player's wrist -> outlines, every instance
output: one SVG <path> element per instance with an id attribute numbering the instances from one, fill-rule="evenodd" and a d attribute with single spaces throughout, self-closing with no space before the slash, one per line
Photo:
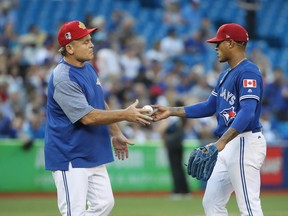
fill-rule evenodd
<path id="1" fill-rule="evenodd" d="M 225 148 L 226 144 L 225 142 L 217 141 L 215 144 L 215 145 L 219 152 L 223 150 Z"/>
<path id="2" fill-rule="evenodd" d="M 174 116 L 185 117 L 185 112 L 184 107 L 171 107 L 168 109 L 169 115 L 170 116 Z"/>

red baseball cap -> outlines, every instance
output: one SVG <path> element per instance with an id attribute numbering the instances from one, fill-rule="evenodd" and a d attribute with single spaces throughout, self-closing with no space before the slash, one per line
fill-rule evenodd
<path id="1" fill-rule="evenodd" d="M 66 22 L 60 29 L 58 33 L 58 41 L 60 45 L 61 46 L 63 47 L 64 46 L 71 42 L 71 41 L 79 39 L 97 30 L 98 28 L 96 27 L 91 29 L 87 29 L 83 22 L 77 21 Z"/>
<path id="2" fill-rule="evenodd" d="M 228 23 L 230 24 L 225 24 L 219 27 L 216 37 L 207 40 L 208 43 L 217 43 L 226 40 L 232 40 L 238 42 L 248 42 L 249 38 L 248 33 L 245 28 L 238 24 L 232 23 Z"/>

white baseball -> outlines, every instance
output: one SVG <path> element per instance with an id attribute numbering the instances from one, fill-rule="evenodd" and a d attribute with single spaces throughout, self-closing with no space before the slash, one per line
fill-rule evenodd
<path id="1" fill-rule="evenodd" d="M 149 115 L 153 114 L 153 109 L 150 105 L 147 105 L 143 106 L 143 109 L 149 110 L 148 116 Z"/>

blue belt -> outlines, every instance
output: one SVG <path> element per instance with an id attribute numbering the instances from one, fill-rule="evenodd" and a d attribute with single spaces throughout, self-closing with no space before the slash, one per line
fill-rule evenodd
<path id="1" fill-rule="evenodd" d="M 250 132 L 255 133 L 263 131 L 262 130 L 262 128 L 255 128 L 255 129 L 244 131 L 241 133 Z"/>
<path id="2" fill-rule="evenodd" d="M 256 128 L 251 130 L 253 134 L 254 133 L 261 132 L 263 130 L 260 128 Z M 247 130 L 246 132 L 248 132 Z"/>
<path id="3" fill-rule="evenodd" d="M 262 128 L 256 128 L 252 130 L 243 131 L 242 133 L 249 132 L 251 131 L 253 133 L 262 132 Z M 221 136 L 217 136 L 217 138 L 220 138 L 223 134 Z"/>

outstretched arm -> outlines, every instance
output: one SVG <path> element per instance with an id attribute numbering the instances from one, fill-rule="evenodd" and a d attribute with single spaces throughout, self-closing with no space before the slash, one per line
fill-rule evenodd
<path id="1" fill-rule="evenodd" d="M 211 94 L 207 100 L 207 101 L 202 102 L 189 106 L 185 106 L 185 111 L 187 119 L 188 118 L 199 118 L 206 117 L 214 115 L 216 111 L 217 101 L 217 97 Z"/>
<path id="2" fill-rule="evenodd" d="M 152 105 L 153 109 L 157 111 L 151 116 L 153 119 L 153 121 L 157 121 L 168 118 L 170 116 L 186 117 L 185 116 L 185 112 L 184 107 L 169 107 L 157 105 Z"/>
<path id="3" fill-rule="evenodd" d="M 174 116 L 190 118 L 198 118 L 212 116 L 216 111 L 216 97 L 212 95 L 210 95 L 207 101 L 198 103 L 190 106 L 178 107 L 168 107 L 157 105 L 153 105 L 152 108 L 158 110 L 151 116 L 153 117 L 153 121 L 158 121 L 169 117 L 170 116 Z"/>
<path id="4" fill-rule="evenodd" d="M 106 110 L 94 109 L 86 115 L 79 120 L 85 125 L 95 125 L 110 124 L 122 121 L 127 121 L 132 122 L 139 123 L 143 125 L 149 125 L 152 120 L 152 118 L 151 117 L 147 115 L 149 111 L 141 108 L 137 108 L 138 102 L 139 104 L 138 98 L 136 101 L 127 108 L 126 109 L 112 110 Z"/>

